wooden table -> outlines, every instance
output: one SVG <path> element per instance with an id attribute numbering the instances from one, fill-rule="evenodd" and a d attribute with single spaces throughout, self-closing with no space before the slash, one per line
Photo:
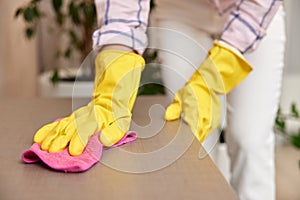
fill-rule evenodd
<path id="1" fill-rule="evenodd" d="M 203 157 L 204 152 L 198 142 L 194 140 L 188 127 L 179 120 L 165 123 L 163 119 L 163 109 L 168 103 L 165 97 L 139 97 L 133 110 L 134 122 L 132 129 L 138 131 L 139 138 L 134 142 L 118 148 L 104 151 L 101 161 L 89 170 L 83 173 L 64 173 L 54 171 L 40 164 L 24 164 L 21 160 L 21 152 L 31 146 L 34 133 L 42 125 L 53 120 L 58 117 L 65 116 L 72 111 L 72 99 L 0 99 L 0 128 L 1 133 L 0 148 L 1 167 L 0 174 L 0 199 L 41 199 L 46 200 L 69 199 L 73 200 L 80 199 L 138 199 L 173 199 L 228 199 L 233 200 L 238 198 L 208 155 Z M 77 101 L 77 106 L 84 103 Z M 200 153 L 202 157 L 198 158 Z"/>

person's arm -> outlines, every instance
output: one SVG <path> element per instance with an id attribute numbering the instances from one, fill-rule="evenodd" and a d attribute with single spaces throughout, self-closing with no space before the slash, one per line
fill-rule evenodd
<path id="1" fill-rule="evenodd" d="M 220 118 L 221 109 L 221 105 L 217 96 L 219 94 L 227 94 L 231 91 L 247 77 L 252 72 L 252 66 L 246 61 L 241 53 L 248 52 L 255 49 L 262 38 L 271 20 L 283 1 L 267 0 L 240 0 L 238 4 L 234 5 L 235 9 L 226 1 L 213 0 L 221 12 L 223 8 L 233 9 L 224 27 L 224 30 L 221 36 L 221 41 L 215 41 L 214 45 L 210 50 L 205 60 L 186 83 L 184 87 L 179 90 L 175 95 L 173 103 L 166 108 L 165 117 L 166 120 L 175 120 L 180 118 L 182 112 L 184 116 L 183 118 L 187 123 L 199 141 L 203 142 L 212 131 L 218 127 Z M 216 3 L 224 3 L 221 5 Z M 223 9 L 225 12 L 227 9 Z"/>
<path id="2" fill-rule="evenodd" d="M 130 48 L 141 55 L 144 51 L 147 45 L 147 40 L 146 31 L 150 6 L 149 0 L 128 0 L 124 1 L 116 0 L 95 0 L 96 7 L 97 11 L 97 15 L 98 27 L 100 28 L 93 33 L 93 45 L 94 49 L 101 49 L 105 46 L 109 46 L 113 45 L 119 49 L 121 45 Z"/>
<path id="3" fill-rule="evenodd" d="M 266 30 L 277 11 L 282 4 L 283 0 L 240 0 L 235 4 L 225 25 L 221 36 L 221 40 L 225 41 L 241 51 L 243 53 L 249 52 L 255 50 L 261 40 L 266 34 Z M 230 8 L 230 5 L 225 5 L 229 8 Z M 226 9 L 224 6 L 224 12 Z"/>
<path id="4" fill-rule="evenodd" d="M 99 29 L 95 31 L 93 36 L 94 46 L 99 52 L 95 60 L 95 79 L 92 99 L 89 104 L 78 109 L 68 116 L 52 123 L 44 126 L 37 131 L 34 137 L 34 142 L 41 144 L 41 148 L 50 152 L 58 152 L 68 147 L 70 155 L 75 156 L 81 155 L 85 148 L 91 136 L 97 133 L 101 132 L 99 138 L 101 143 L 105 146 L 112 146 L 124 137 L 125 133 L 129 130 L 132 114 L 131 112 L 136 98 L 142 71 L 144 69 L 145 61 L 141 55 L 145 49 L 147 41 L 146 36 L 146 27 L 148 18 L 149 6 L 149 0 L 97 0 L 96 5 L 98 17 Z"/>

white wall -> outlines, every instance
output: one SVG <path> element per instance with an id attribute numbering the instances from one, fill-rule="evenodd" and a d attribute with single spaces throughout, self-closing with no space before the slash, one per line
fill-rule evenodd
<path id="1" fill-rule="evenodd" d="M 286 60 L 286 73 L 292 74 L 296 73 L 300 75 L 300 64 L 299 62 L 300 56 L 299 57 L 300 44 L 300 2 L 299 0 L 286 0 L 284 1 L 285 5 L 286 15 L 287 39 Z"/>
<path id="2" fill-rule="evenodd" d="M 300 59 L 300 52 L 299 54 L 300 46 L 300 0 L 285 0 L 284 2 L 286 13 L 286 18 L 287 38 L 285 60 L 285 67 L 284 72 L 282 92 L 281 99 L 281 107 L 284 112 L 289 112 L 289 109 L 292 102 L 296 102 L 299 109 L 300 107 Z"/>

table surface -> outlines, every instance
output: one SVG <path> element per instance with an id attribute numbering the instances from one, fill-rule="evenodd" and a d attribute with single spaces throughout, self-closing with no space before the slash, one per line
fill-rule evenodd
<path id="1" fill-rule="evenodd" d="M 180 120 L 166 123 L 163 118 L 164 109 L 169 102 L 165 97 L 159 96 L 157 97 L 138 97 L 133 112 L 133 121 L 131 129 L 138 132 L 138 139 L 132 143 L 126 144 L 119 148 L 110 149 L 104 151 L 100 162 L 84 173 L 66 173 L 54 171 L 41 164 L 26 164 L 21 161 L 21 153 L 31 146 L 34 133 L 39 127 L 59 117 L 68 115 L 72 109 L 84 104 L 88 100 L 54 99 L 42 99 L 38 98 L 24 99 L 0 99 L 0 107 L 1 113 L 0 118 L 1 136 L 0 151 L 1 164 L 0 177 L 0 199 L 56 199 L 140 199 L 206 199 L 238 199 L 231 187 L 224 178 L 209 156 L 205 156 L 205 152 L 194 138 L 187 125 Z"/>

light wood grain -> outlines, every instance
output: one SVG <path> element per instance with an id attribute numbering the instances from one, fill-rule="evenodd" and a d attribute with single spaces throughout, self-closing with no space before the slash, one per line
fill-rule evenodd
<path id="1" fill-rule="evenodd" d="M 134 128 L 139 129 L 141 138 L 132 143 L 124 145 L 121 150 L 138 154 L 155 152 L 173 143 L 171 154 L 178 148 L 184 150 L 183 155 L 163 168 L 145 173 L 129 173 L 108 167 L 106 161 L 118 158 L 118 149 L 106 150 L 103 154 L 102 161 L 86 172 L 73 174 L 69 173 L 55 172 L 40 164 L 24 164 L 21 160 L 21 153 L 31 145 L 34 132 L 42 125 L 53 120 L 58 117 L 67 115 L 71 111 L 72 105 L 70 99 L 0 99 L 0 105 L 1 113 L 0 117 L 1 127 L 0 153 L 1 157 L 0 184 L 0 199 L 70 199 L 74 200 L 79 199 L 192 199 L 226 199 L 235 200 L 237 196 L 208 156 L 202 159 L 197 158 L 201 147 L 196 140 L 191 140 L 191 134 L 187 126 L 179 121 L 164 123 L 161 129 L 155 130 L 157 133 L 148 138 L 150 131 L 143 127 L 150 123 L 150 117 L 148 117 L 148 109 L 154 104 L 163 105 L 152 110 L 153 123 L 152 130 L 163 121 L 163 108 L 168 102 L 164 97 L 139 97 L 134 108 L 134 121 L 141 126 Z M 139 165 L 138 170 L 144 169 L 149 170 L 149 165 L 163 159 L 168 159 L 168 156 L 162 157 L 158 156 L 144 162 L 140 160 L 124 160 L 128 167 Z M 176 137 L 183 143 L 174 142 Z M 185 151 L 185 144 L 191 144 Z"/>

